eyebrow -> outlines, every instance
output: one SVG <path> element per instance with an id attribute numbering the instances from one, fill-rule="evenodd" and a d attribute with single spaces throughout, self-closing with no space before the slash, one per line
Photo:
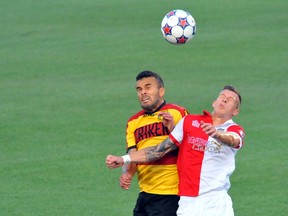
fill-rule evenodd
<path id="1" fill-rule="evenodd" d="M 145 87 L 153 85 L 150 83 L 148 83 L 143 86 Z M 142 88 L 143 87 L 137 86 L 136 85 L 136 89 Z"/>
<path id="2" fill-rule="evenodd" d="M 242 98 L 239 92 L 232 86 L 226 85 L 228 86 L 224 86 L 223 90 L 229 90 L 235 93 L 238 97 L 239 101 L 239 105 L 241 105 L 242 99 Z"/>
<path id="3" fill-rule="evenodd" d="M 228 98 L 232 98 L 233 100 L 237 101 L 236 97 L 232 96 L 228 96 L 224 93 L 222 93 L 218 96 L 224 96 Z"/>

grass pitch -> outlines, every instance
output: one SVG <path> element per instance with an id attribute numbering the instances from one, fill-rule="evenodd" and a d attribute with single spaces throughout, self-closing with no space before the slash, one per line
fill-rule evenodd
<path id="1" fill-rule="evenodd" d="M 0 115 L 1 119 L 0 130 L 0 214 L 10 216 L 72 215 L 121 216 L 131 215 L 138 192 L 136 180 L 129 191 L 123 191 L 118 185 L 118 178 L 121 170 L 108 170 L 105 166 L 106 155 L 110 153 L 123 155 L 125 145 L 125 128 L 128 117 L 139 109 L 134 87 L 136 74 L 145 69 L 154 70 L 163 76 L 166 87 L 166 100 L 187 107 L 191 113 L 198 113 L 204 109 L 211 110 L 211 103 L 225 84 L 235 85 L 242 92 L 243 102 L 241 113 L 235 120 L 246 129 L 245 147 L 238 153 L 236 170 L 231 179 L 232 185 L 230 191 L 233 201 L 236 216 L 258 216 L 287 215 L 287 183 L 288 171 L 287 122 L 286 111 L 288 106 L 287 93 L 288 79 L 287 70 L 288 2 L 280 0 L 268 1 L 234 1 L 218 0 L 179 2 L 175 1 L 89 0 L 69 0 L 16 1 L 1 0 L 0 5 L 1 12 L 0 39 Z M 181 46 L 171 45 L 163 39 L 160 30 L 160 23 L 166 12 L 179 8 L 191 12 L 197 23 L 197 34 L 189 44 Z"/>

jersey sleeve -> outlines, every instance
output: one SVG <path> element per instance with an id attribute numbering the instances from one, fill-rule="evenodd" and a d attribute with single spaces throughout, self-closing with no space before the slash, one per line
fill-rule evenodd
<path id="1" fill-rule="evenodd" d="M 229 132 L 233 133 L 238 135 L 240 139 L 240 144 L 235 148 L 241 148 L 244 144 L 245 131 L 244 130 L 242 127 L 236 124 L 234 125 L 230 125 L 232 126 L 228 127 L 226 131 Z"/>
<path id="2" fill-rule="evenodd" d="M 173 117 L 175 125 L 184 117 L 187 115 L 188 115 L 188 111 L 184 108 L 179 106 L 173 105 L 173 107 L 169 107 L 168 105 L 168 111 Z M 171 104 L 170 106 L 172 106 Z"/>
<path id="3" fill-rule="evenodd" d="M 185 117 L 183 118 L 178 122 L 173 130 L 170 134 L 169 137 L 175 144 L 176 145 L 179 147 L 180 146 L 183 139 L 183 135 L 184 133 L 183 129 L 184 121 Z"/>
<path id="4" fill-rule="evenodd" d="M 133 127 L 132 122 L 128 122 L 127 124 L 126 131 L 126 150 L 128 151 L 133 148 L 136 148 L 136 142 L 134 134 L 134 130 L 135 130 Z"/>

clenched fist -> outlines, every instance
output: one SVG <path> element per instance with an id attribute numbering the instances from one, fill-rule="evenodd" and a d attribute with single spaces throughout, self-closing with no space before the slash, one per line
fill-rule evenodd
<path id="1" fill-rule="evenodd" d="M 108 155 L 106 158 L 106 166 L 109 168 L 117 168 L 124 165 L 124 161 L 122 157 L 115 156 L 111 155 Z"/>

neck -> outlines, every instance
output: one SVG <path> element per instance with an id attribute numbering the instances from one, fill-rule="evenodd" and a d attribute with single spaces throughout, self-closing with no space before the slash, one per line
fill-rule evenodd
<path id="1" fill-rule="evenodd" d="M 211 114 L 213 122 L 213 126 L 217 126 L 223 124 L 227 121 L 231 119 L 230 115 L 229 117 L 227 116 L 217 115 L 214 113 Z"/>
<path id="2" fill-rule="evenodd" d="M 164 100 L 162 100 L 160 105 L 155 109 L 152 111 L 145 110 L 146 115 L 147 114 L 151 114 L 160 110 L 166 103 L 166 101 Z"/>

